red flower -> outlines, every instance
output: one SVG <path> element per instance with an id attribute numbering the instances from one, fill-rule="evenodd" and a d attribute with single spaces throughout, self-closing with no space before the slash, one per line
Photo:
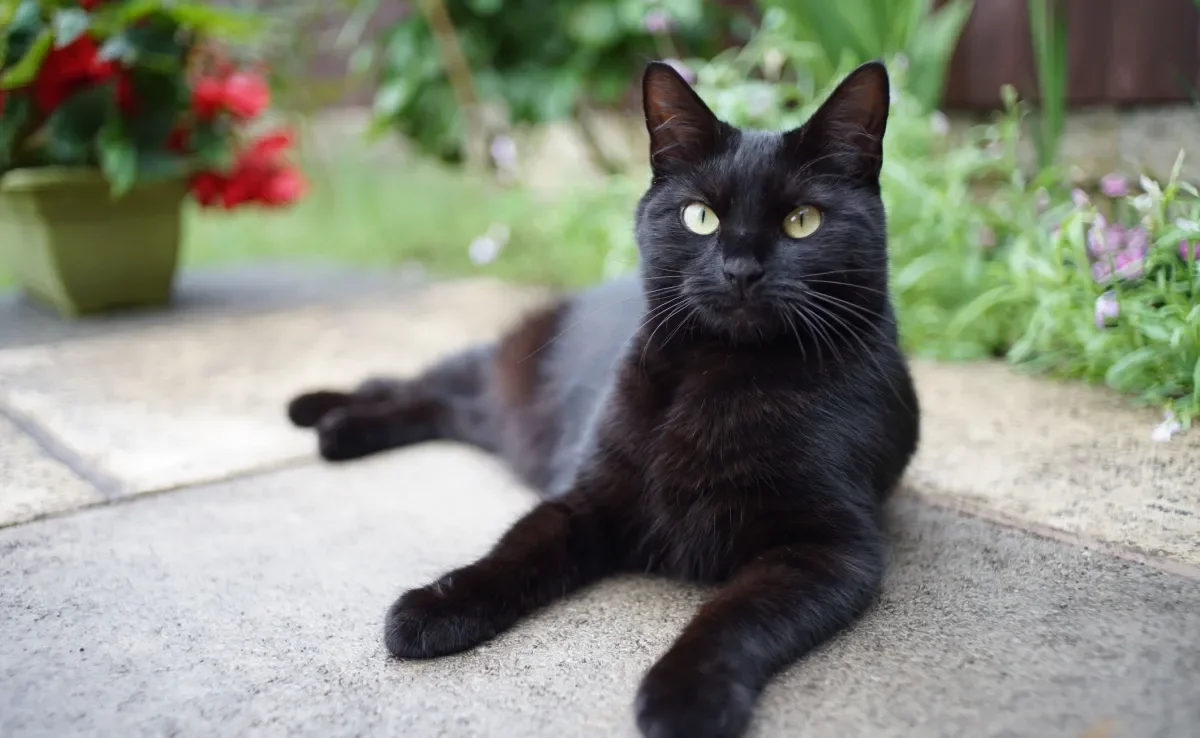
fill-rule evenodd
<path id="1" fill-rule="evenodd" d="M 194 83 L 191 100 L 192 108 L 197 117 L 203 120 L 211 119 L 219 113 L 224 104 L 224 85 L 221 80 L 213 78 L 201 78 Z"/>
<path id="2" fill-rule="evenodd" d="M 290 129 L 281 128 L 264 135 L 252 142 L 242 157 L 247 160 L 252 160 L 256 163 L 266 164 L 276 160 L 294 144 L 294 134 Z"/>
<path id="3" fill-rule="evenodd" d="M 200 172 L 193 176 L 190 183 L 190 188 L 193 196 L 200 205 L 207 207 L 214 205 L 218 202 L 226 185 L 226 179 L 218 173 L 212 172 Z"/>
<path id="4" fill-rule="evenodd" d="M 231 172 L 227 175 L 210 172 L 200 174 L 192 179 L 192 193 L 202 206 L 220 205 L 228 210 L 244 204 L 253 203 L 274 207 L 290 204 L 299 199 L 307 189 L 307 182 L 298 170 L 287 165 L 281 156 L 293 144 L 294 136 L 289 129 L 278 129 L 251 142 L 240 154 Z"/>
<path id="5" fill-rule="evenodd" d="M 239 119 L 248 119 L 256 117 L 264 111 L 270 102 L 270 90 L 264 79 L 258 75 L 242 72 L 232 74 L 224 83 L 224 105 L 231 115 Z"/>
<path id="6" fill-rule="evenodd" d="M 90 11 L 94 10 L 97 6 L 101 5 L 106 0 L 80 0 L 80 7 L 85 10 Z"/>
<path id="7" fill-rule="evenodd" d="M 243 160 L 236 167 L 228 179 L 222 195 L 222 205 L 227 209 L 232 209 L 240 205 L 256 201 L 272 174 L 272 170 L 264 167 L 249 165 Z"/>
<path id="8" fill-rule="evenodd" d="M 136 112 L 138 105 L 136 97 L 136 93 L 133 87 L 131 76 L 123 70 L 117 73 L 116 93 L 118 106 L 122 113 L 129 115 Z"/>
<path id="9" fill-rule="evenodd" d="M 271 206 L 279 206 L 291 204 L 301 198 L 307 189 L 307 182 L 303 176 L 296 168 L 283 168 L 274 172 L 264 185 L 260 194 L 261 201 L 265 204 Z"/>
<path id="10" fill-rule="evenodd" d="M 32 86 L 35 101 L 40 111 L 45 114 L 51 113 L 68 97 L 83 88 L 108 78 L 117 71 L 114 61 L 99 59 L 97 46 L 92 38 L 84 35 L 64 47 L 51 49 L 44 61 Z"/>
<path id="11" fill-rule="evenodd" d="M 176 126 L 169 134 L 166 142 L 166 146 L 168 150 L 178 153 L 183 153 L 189 151 L 191 144 L 191 131 L 181 126 Z"/>

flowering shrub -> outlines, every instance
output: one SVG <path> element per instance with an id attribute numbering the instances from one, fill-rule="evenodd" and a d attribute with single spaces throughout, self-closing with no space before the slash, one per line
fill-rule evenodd
<path id="1" fill-rule="evenodd" d="M 52 166 L 97 167 L 119 196 L 139 182 L 190 177 L 195 197 L 203 205 L 230 208 L 251 203 L 274 207 L 295 201 L 304 192 L 304 179 L 283 157 L 293 138 L 284 130 L 254 140 L 247 129 L 269 106 L 270 90 L 260 73 L 238 67 L 217 44 L 217 39 L 251 32 L 250 18 L 200 2 L 160 0 L 0 0 L 0 173 L 13 168 Z"/>

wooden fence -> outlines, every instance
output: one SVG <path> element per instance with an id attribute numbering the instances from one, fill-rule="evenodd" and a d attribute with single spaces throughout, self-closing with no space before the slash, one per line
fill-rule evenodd
<path id="1" fill-rule="evenodd" d="M 1193 0 L 1066 0 L 1068 30 L 1068 101 L 1073 107 L 1103 104 L 1121 106 L 1156 104 L 1187 101 L 1200 89 L 1200 11 Z M 947 108 L 985 109 L 999 105 L 999 88 L 1006 83 L 1014 84 L 1026 99 L 1036 99 L 1037 87 L 1025 0 L 976 0 L 974 9 L 952 62 L 945 98 Z"/>

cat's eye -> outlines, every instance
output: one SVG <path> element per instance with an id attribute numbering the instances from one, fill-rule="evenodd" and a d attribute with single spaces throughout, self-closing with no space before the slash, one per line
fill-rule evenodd
<path id="1" fill-rule="evenodd" d="M 786 235 L 794 239 L 801 239 L 811 235 L 819 228 L 822 219 L 820 211 L 815 207 L 807 205 L 795 209 L 786 217 L 783 223 L 783 229 Z"/>
<path id="2" fill-rule="evenodd" d="M 682 220 L 685 226 L 694 233 L 701 235 L 709 235 L 715 232 L 719 225 L 719 220 L 710 207 L 700 203 L 691 203 L 682 210 Z"/>

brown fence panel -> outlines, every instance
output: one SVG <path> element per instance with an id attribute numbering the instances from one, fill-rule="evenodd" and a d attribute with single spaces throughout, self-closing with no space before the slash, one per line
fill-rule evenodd
<path id="1" fill-rule="evenodd" d="M 1187 101 L 1200 85 L 1200 12 L 1192 0 L 1066 0 L 1068 31 L 1068 102 L 1073 106 L 1103 104 L 1126 105 Z M 977 0 L 954 57 L 948 77 L 945 104 L 949 108 L 988 109 L 1000 105 L 999 89 L 1004 84 L 1013 84 L 1026 99 L 1038 99 L 1032 43 L 1030 39 L 1026 0 Z"/>

